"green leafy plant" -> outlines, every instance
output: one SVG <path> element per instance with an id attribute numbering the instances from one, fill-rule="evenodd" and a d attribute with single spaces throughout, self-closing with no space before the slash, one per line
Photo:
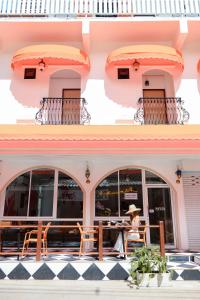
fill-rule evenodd
<path id="1" fill-rule="evenodd" d="M 140 281 L 139 281 L 138 277 L 139 279 L 138 273 L 143 274 L 148 273 L 149 275 L 149 280 L 155 276 L 157 274 L 163 273 L 167 273 L 167 262 L 166 257 L 161 256 L 160 253 L 157 248 L 149 248 L 144 247 L 136 249 L 135 250 L 133 255 L 134 257 L 132 261 L 131 260 L 131 265 L 130 274 L 134 283 L 138 286 L 139 286 L 144 276 L 140 276 Z"/>

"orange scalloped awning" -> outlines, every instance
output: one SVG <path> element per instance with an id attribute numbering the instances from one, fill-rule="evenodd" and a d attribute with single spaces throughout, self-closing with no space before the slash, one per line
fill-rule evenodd
<path id="1" fill-rule="evenodd" d="M 90 64 L 89 59 L 86 53 L 78 48 L 73 47 L 69 46 L 63 45 L 43 44 L 45 45 L 34 45 L 23 48 L 19 50 L 14 54 L 11 65 L 13 69 L 23 66 L 34 66 L 38 65 L 41 60 L 43 60 L 47 66 L 50 65 L 61 65 L 65 66 L 68 65 L 72 65 L 81 66 L 87 69 L 89 69 Z"/>
<path id="2" fill-rule="evenodd" d="M 200 61 L 199 59 L 197 66 L 197 69 L 199 73 L 200 71 Z"/>
<path id="3" fill-rule="evenodd" d="M 140 63 L 140 65 L 147 66 L 173 66 L 181 71 L 183 71 L 184 66 L 183 59 L 180 53 L 174 48 L 166 46 L 160 45 L 133 45 L 131 46 L 123 47 L 115 50 L 108 56 L 107 61 L 107 68 L 110 68 L 114 66 L 127 66 L 132 64 L 136 61 Z"/>

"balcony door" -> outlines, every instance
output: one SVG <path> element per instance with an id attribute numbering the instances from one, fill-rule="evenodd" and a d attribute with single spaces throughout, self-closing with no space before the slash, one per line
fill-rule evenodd
<path id="1" fill-rule="evenodd" d="M 63 99 L 64 97 L 62 104 L 62 124 L 80 124 L 80 96 L 81 92 L 80 89 L 63 89 Z"/>
<path id="2" fill-rule="evenodd" d="M 147 124 L 168 124 L 167 111 L 165 96 L 165 90 L 163 89 L 144 89 L 143 91 L 143 95 L 144 101 L 143 99 L 144 119 L 144 123 Z"/>

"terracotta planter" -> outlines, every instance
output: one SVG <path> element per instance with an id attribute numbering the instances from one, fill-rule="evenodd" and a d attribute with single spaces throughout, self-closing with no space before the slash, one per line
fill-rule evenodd
<path id="1" fill-rule="evenodd" d="M 137 273 L 137 285 L 141 287 L 168 287 L 172 285 L 172 283 L 170 273 Z"/>

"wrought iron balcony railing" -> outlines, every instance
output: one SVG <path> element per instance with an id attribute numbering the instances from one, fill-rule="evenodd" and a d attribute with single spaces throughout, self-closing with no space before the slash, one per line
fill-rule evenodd
<path id="1" fill-rule="evenodd" d="M 83 98 L 44 98 L 41 102 L 41 107 L 39 111 L 37 113 L 35 118 L 37 122 L 38 122 L 43 125 L 45 124 L 48 125 L 75 125 L 89 123 L 91 118 L 91 117 L 87 110 L 85 106 L 86 102 L 87 101 Z"/>
<path id="2" fill-rule="evenodd" d="M 139 108 L 136 113 L 134 117 L 135 122 L 139 122 L 142 124 L 183 124 L 188 121 L 189 117 L 189 113 L 182 106 L 184 102 L 181 98 L 177 98 L 170 97 L 166 98 L 141 98 L 138 100 Z"/>
<path id="3" fill-rule="evenodd" d="M 168 16 L 172 17 L 183 16 L 190 16 L 195 17 L 200 15 L 200 0 L 0 0 L 0 16 L 5 17 L 13 16 L 36 17 L 86 17 L 90 16 L 95 17 L 107 17 L 128 16 L 152 16 L 157 17 Z"/>

